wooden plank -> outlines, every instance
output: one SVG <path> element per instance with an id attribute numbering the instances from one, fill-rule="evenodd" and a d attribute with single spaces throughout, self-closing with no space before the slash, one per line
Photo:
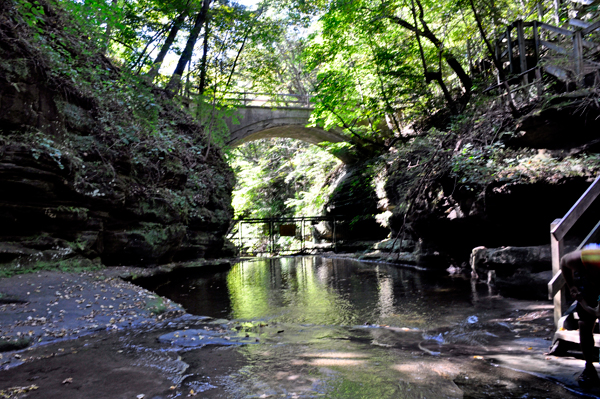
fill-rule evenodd
<path id="1" fill-rule="evenodd" d="M 561 54 L 567 55 L 569 52 L 568 50 L 564 48 L 553 43 L 542 40 L 540 40 L 540 44 L 548 48 Z"/>
<path id="2" fill-rule="evenodd" d="M 600 177 L 599 175 L 590 186 L 556 226 L 553 226 L 551 231 L 552 235 L 556 240 L 561 241 L 574 224 L 588 208 L 591 204 L 600 194 Z"/>
<path id="3" fill-rule="evenodd" d="M 543 23 L 539 23 L 540 28 L 547 30 L 564 35 L 568 37 L 570 37 L 573 33 L 573 31 L 547 24 Z"/>
<path id="4" fill-rule="evenodd" d="M 538 65 L 540 56 L 539 47 L 540 44 L 539 39 L 539 29 L 538 22 L 534 20 L 533 27 L 533 34 L 535 61 L 535 65 Z M 536 70 L 536 74 L 539 74 L 539 70 L 540 69 Z M 540 3 L 538 3 L 538 8 L 540 5 Z"/>
<path id="5" fill-rule="evenodd" d="M 569 21 L 569 25 L 574 26 L 580 28 L 588 28 L 591 24 L 587 22 L 578 19 L 572 18 Z"/>
<path id="6" fill-rule="evenodd" d="M 559 67 L 552 65 L 546 65 L 543 67 L 546 72 L 556 77 L 560 80 L 565 81 L 568 79 L 568 72 L 563 69 Z"/>
<path id="7" fill-rule="evenodd" d="M 548 284 L 548 300 L 552 300 L 557 293 L 561 290 L 566 283 L 564 276 L 561 270 L 559 270 L 559 272 L 554 275 L 554 276 Z"/>
<path id="8" fill-rule="evenodd" d="M 581 31 L 582 35 L 584 36 L 600 28 L 600 21 L 597 21 Z"/>
<path id="9" fill-rule="evenodd" d="M 559 330 L 555 332 L 553 341 L 560 339 L 567 342 L 571 342 L 579 344 L 579 330 Z M 595 346 L 600 348 L 600 334 L 595 333 L 594 338 Z"/>
<path id="10" fill-rule="evenodd" d="M 553 277 L 560 273 L 560 261 L 564 253 L 564 247 L 562 239 L 558 239 L 551 233 L 551 244 L 552 266 Z M 554 291 L 554 285 L 552 286 L 554 296 L 552 296 L 554 307 L 554 322 L 557 327 L 558 323 L 567 306 L 566 297 L 566 290 L 562 290 Z M 551 232 L 561 223 L 564 219 L 555 219 L 551 225 Z M 557 280 L 561 279 L 557 276 Z"/>
<path id="11" fill-rule="evenodd" d="M 534 23 L 535 22 L 523 22 L 523 27 L 532 27 Z"/>
<path id="12" fill-rule="evenodd" d="M 513 52 L 511 34 L 511 26 L 507 26 L 506 32 L 508 49 L 507 51 L 508 53 L 509 68 L 509 72 L 510 74 L 514 73 L 513 66 Z"/>

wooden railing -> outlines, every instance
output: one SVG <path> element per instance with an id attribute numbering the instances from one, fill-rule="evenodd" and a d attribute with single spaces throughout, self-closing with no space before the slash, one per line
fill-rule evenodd
<path id="1" fill-rule="evenodd" d="M 576 222 L 583 214 L 600 194 L 600 175 L 573 206 L 562 219 L 556 219 L 551 225 L 551 241 L 552 263 L 553 279 L 548 283 L 549 299 L 554 301 L 554 320 L 557 327 L 559 321 L 567 307 L 565 281 L 560 268 L 560 260 L 564 253 L 564 239 L 566 235 Z M 584 244 L 594 231 L 582 242 L 580 247 Z"/>
<path id="2" fill-rule="evenodd" d="M 495 43 L 495 55 L 503 64 L 508 62 L 507 74 L 512 82 L 516 77 L 521 78 L 523 85 L 528 83 L 531 72 L 539 68 L 539 62 L 545 49 L 545 58 L 551 58 L 548 56 L 554 54 L 567 59 L 566 63 L 559 65 L 550 59 L 543 65 L 544 70 L 563 81 L 573 81 L 579 86 L 583 85 L 584 76 L 600 68 L 600 64 L 590 60 L 591 56 L 600 52 L 600 44 L 585 39 L 593 32 L 600 29 L 600 21 L 592 24 L 576 19 L 571 19 L 568 24 L 575 29 L 571 30 L 537 21 L 525 22 L 521 20 L 516 21 L 506 27 L 506 31 L 498 37 Z M 531 32 L 528 36 L 525 31 L 531 28 Z M 516 38 L 513 32 L 516 31 Z M 536 78 L 540 77 L 539 73 Z"/>

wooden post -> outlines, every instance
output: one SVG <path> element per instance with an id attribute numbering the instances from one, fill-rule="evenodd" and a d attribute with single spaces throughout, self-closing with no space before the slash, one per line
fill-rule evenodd
<path id="1" fill-rule="evenodd" d="M 501 57 L 501 53 L 500 42 L 501 41 L 497 40 L 495 42 L 495 54 L 496 58 L 499 62 L 501 68 L 503 68 L 503 63 Z M 497 83 L 500 84 L 500 71 L 497 71 L 496 76 L 497 74 Z"/>
<path id="2" fill-rule="evenodd" d="M 511 35 L 512 25 L 508 25 L 506 30 L 506 34 L 508 47 L 508 53 L 509 69 L 509 73 L 512 74 L 514 73 L 513 66 L 513 51 Z"/>
<path id="3" fill-rule="evenodd" d="M 538 98 L 542 96 L 543 92 L 543 88 L 541 72 L 539 67 L 538 66 L 535 70 L 536 85 L 537 93 Z"/>
<path id="4" fill-rule="evenodd" d="M 540 46 L 539 37 L 539 25 L 538 21 L 534 21 L 533 24 L 533 35 L 534 45 L 535 65 L 537 66 L 539 62 L 539 57 L 540 53 L 539 50 Z"/>
<path id="5" fill-rule="evenodd" d="M 582 88 L 584 79 L 583 72 L 583 62 L 582 39 L 582 33 L 579 29 L 574 32 L 573 37 L 573 59 L 576 78 L 577 86 Z"/>
<path id="6" fill-rule="evenodd" d="M 552 266 L 553 275 L 556 275 L 560 270 L 560 260 L 564 254 L 564 249 L 563 240 L 557 240 L 552 233 L 551 236 L 551 244 Z M 555 294 L 553 299 L 554 307 L 554 321 L 556 326 L 558 326 L 558 322 L 562 315 L 566 309 L 567 302 L 565 289 L 562 289 Z M 561 221 L 561 219 L 556 219 L 551 225 L 551 232 Z"/>
<path id="7" fill-rule="evenodd" d="M 520 73 L 523 73 L 528 70 L 527 65 L 526 53 L 525 44 L 523 24 L 523 20 L 516 21 L 517 27 L 517 33 L 519 54 L 520 66 Z M 526 73 L 522 79 L 523 84 L 526 85 L 528 84 L 528 77 Z"/>

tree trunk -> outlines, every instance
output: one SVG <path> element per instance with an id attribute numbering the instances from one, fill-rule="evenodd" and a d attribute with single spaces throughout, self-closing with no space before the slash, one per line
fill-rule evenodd
<path id="1" fill-rule="evenodd" d="M 209 47 L 209 42 L 208 44 L 209 36 L 209 18 L 206 18 L 204 30 L 203 47 L 203 52 L 201 60 L 200 71 L 200 76 L 198 90 L 199 94 L 203 95 L 206 89 L 206 85 L 207 67 L 208 67 L 207 62 Z"/>
<path id="2" fill-rule="evenodd" d="M 147 81 L 151 83 L 157 76 L 163 61 L 170 48 L 174 42 L 178 32 L 183 24 L 185 20 L 187 14 L 184 10 L 178 17 L 175 21 L 159 53 L 154 61 L 152 66 L 150 70 L 146 75 Z"/>
<path id="3" fill-rule="evenodd" d="M 104 35 L 103 52 L 105 56 L 108 51 L 110 44 L 112 33 L 113 28 L 113 24 L 110 17 L 106 20 L 106 27 Z M 109 9 L 113 6 L 113 1 L 109 1 L 108 3 Z"/>
<path id="4" fill-rule="evenodd" d="M 489 53 L 498 72 L 500 82 L 503 82 L 507 90 L 508 99 L 508 103 L 512 113 L 515 115 L 518 113 L 517 109 L 513 101 L 511 96 L 510 89 L 507 84 L 501 61 L 497 58 L 495 52 L 484 31 L 483 26 L 480 19 L 475 6 L 473 0 L 470 0 L 470 4 L 481 36 L 485 43 Z"/>
<path id="5" fill-rule="evenodd" d="M 424 20 L 423 11 L 421 3 L 417 0 L 417 4 L 419 8 L 420 12 L 419 18 L 422 25 L 422 30 L 403 19 L 397 16 L 388 17 L 395 23 L 421 36 L 426 38 L 435 46 L 439 49 L 440 53 L 448 65 L 457 75 L 465 91 L 459 101 L 463 106 L 467 103 L 470 97 L 472 85 L 472 79 L 464 69 L 460 63 L 450 51 L 444 49 L 443 43 L 441 42 L 429 28 L 427 24 Z"/>
<path id="6" fill-rule="evenodd" d="M 193 50 L 203 25 L 207 17 L 211 1 L 212 0 L 203 0 L 202 7 L 199 13 L 197 14 L 195 22 L 189 36 L 184 50 L 181 56 L 173 74 L 166 88 L 167 95 L 169 98 L 173 98 L 178 90 L 181 82 L 181 78 L 185 70 L 186 65 L 190 62 L 193 54 Z"/>
<path id="7" fill-rule="evenodd" d="M 438 72 L 429 71 L 426 61 L 418 29 L 415 5 L 414 1 L 411 0 L 411 10 L 412 12 L 414 25 L 416 29 L 415 34 L 419 48 L 421 58 L 426 82 L 428 85 L 433 79 L 437 82 L 441 89 L 444 95 L 444 97 L 452 114 L 457 114 L 458 112 L 455 102 L 450 93 L 442 77 L 441 58 L 442 58 L 441 49 L 439 54 L 440 58 L 440 64 Z M 421 15 L 421 21 L 423 20 L 422 15 L 423 11 L 419 3 Z"/>

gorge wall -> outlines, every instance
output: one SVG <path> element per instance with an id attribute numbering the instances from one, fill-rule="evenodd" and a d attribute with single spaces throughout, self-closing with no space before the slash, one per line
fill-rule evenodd
<path id="1" fill-rule="evenodd" d="M 122 71 L 87 40 L 85 32 L 59 10 L 42 1 L 43 20 L 31 27 L 11 2 L 3 2 L 0 11 L 0 266 L 16 269 L 34 263 L 94 259 L 108 265 L 148 265 L 218 255 L 232 217 L 231 198 L 233 175 L 218 148 L 210 147 L 209 140 L 201 127 L 166 98 L 163 92 Z"/>

